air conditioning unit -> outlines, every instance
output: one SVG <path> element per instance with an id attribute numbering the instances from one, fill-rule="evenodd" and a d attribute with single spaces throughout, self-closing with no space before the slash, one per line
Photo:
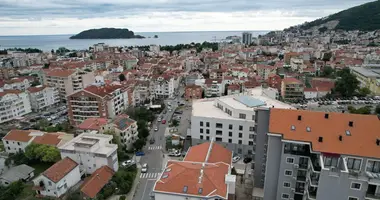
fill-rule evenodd
<path id="1" fill-rule="evenodd" d="M 294 168 L 299 168 L 299 165 L 298 164 L 294 164 Z"/>
<path id="2" fill-rule="evenodd" d="M 291 191 L 294 192 L 295 190 L 295 188 L 291 188 Z"/>

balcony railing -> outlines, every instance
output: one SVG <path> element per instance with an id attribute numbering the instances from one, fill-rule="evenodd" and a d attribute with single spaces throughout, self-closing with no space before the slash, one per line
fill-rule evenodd
<path id="1" fill-rule="evenodd" d="M 306 176 L 297 176 L 296 179 L 297 181 L 301 181 L 305 182 L 306 180 Z"/>

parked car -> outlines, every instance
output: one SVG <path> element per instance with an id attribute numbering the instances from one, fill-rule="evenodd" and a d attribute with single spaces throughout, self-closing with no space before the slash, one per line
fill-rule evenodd
<path id="1" fill-rule="evenodd" d="M 162 120 L 162 124 L 166 124 L 166 120 Z"/>
<path id="2" fill-rule="evenodd" d="M 144 152 L 140 151 L 141 152 L 136 152 L 136 154 L 134 155 L 139 156 L 144 156 L 146 154 Z"/>
<path id="3" fill-rule="evenodd" d="M 142 166 L 141 173 L 146 173 L 148 170 L 148 164 L 146 163 L 145 162 Z"/>
<path id="4" fill-rule="evenodd" d="M 176 111 L 173 113 L 178 114 L 182 114 L 184 112 L 182 111 Z"/>
<path id="5" fill-rule="evenodd" d="M 233 164 L 234 163 L 238 162 L 241 158 L 240 156 L 234 156 L 232 160 Z"/>
<path id="6" fill-rule="evenodd" d="M 161 117 L 157 118 L 157 121 L 160 122 L 161 122 Z"/>
<path id="7" fill-rule="evenodd" d="M 153 138 L 152 138 L 149 140 L 150 144 L 154 144 L 155 143 L 155 139 Z"/>
<path id="8" fill-rule="evenodd" d="M 156 127 L 155 126 L 154 131 L 158 131 L 158 127 Z"/>
<path id="9" fill-rule="evenodd" d="M 122 161 L 122 166 L 127 167 L 132 165 L 136 163 L 132 160 L 128 160 L 123 162 Z"/>

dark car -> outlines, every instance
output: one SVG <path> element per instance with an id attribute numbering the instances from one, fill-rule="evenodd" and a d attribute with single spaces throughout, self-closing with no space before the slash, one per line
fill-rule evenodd
<path id="1" fill-rule="evenodd" d="M 150 144 L 154 144 L 155 143 L 155 139 L 153 138 L 152 138 L 149 140 Z"/>
<path id="2" fill-rule="evenodd" d="M 144 152 L 140 151 L 141 152 L 136 152 L 136 154 L 134 155 L 139 156 L 144 156 L 146 154 Z"/>
<path id="3" fill-rule="evenodd" d="M 176 111 L 173 113 L 178 114 L 182 114 L 184 112 L 182 111 Z"/>

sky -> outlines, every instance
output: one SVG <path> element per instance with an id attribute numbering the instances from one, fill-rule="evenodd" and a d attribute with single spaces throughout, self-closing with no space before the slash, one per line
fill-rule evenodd
<path id="1" fill-rule="evenodd" d="M 193 31 L 273 30 L 281 30 L 290 26 L 299 24 L 332 14 L 342 10 L 368 2 L 368 0 L 317 0 L 313 1 L 305 0 L 0 0 L 0 35 L 41 35 L 64 34 L 75 34 L 87 29 L 108 27 L 121 28 L 127 28 L 135 32 L 160 32 Z"/>

